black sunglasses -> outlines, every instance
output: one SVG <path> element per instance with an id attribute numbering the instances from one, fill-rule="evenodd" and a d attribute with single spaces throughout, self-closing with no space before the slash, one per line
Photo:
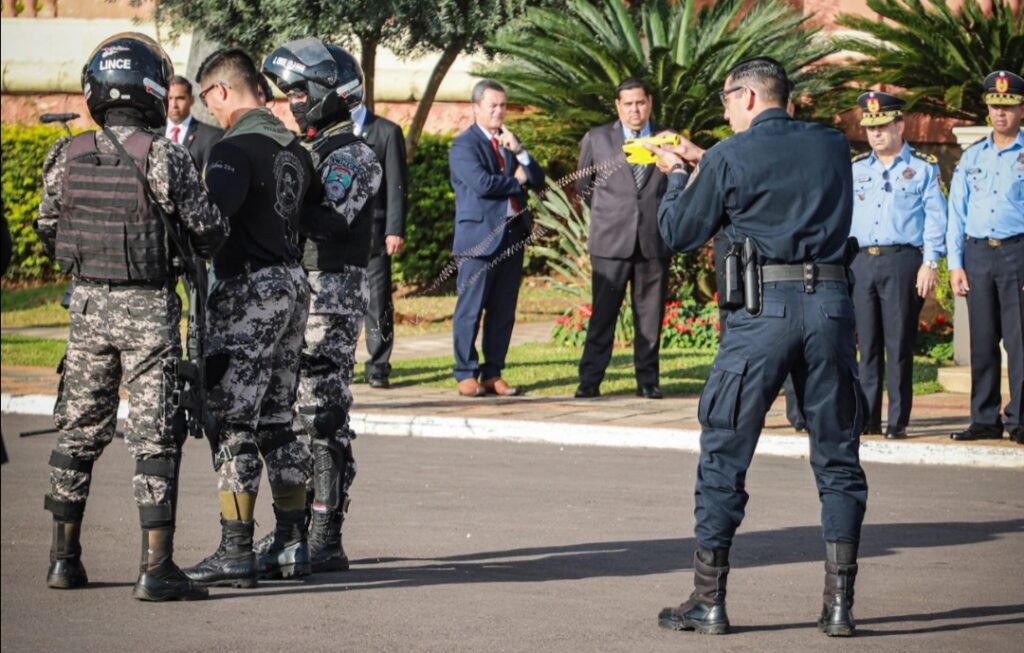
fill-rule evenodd
<path id="1" fill-rule="evenodd" d="M 201 91 L 198 96 L 200 100 L 204 106 L 208 106 L 206 98 L 206 95 L 217 86 L 224 86 L 226 89 L 231 87 L 223 81 L 215 82 L 205 89 Z"/>
<path id="2" fill-rule="evenodd" d="M 893 187 L 889 180 L 889 170 L 883 170 L 882 177 L 885 182 L 883 189 L 886 192 L 892 192 Z"/>

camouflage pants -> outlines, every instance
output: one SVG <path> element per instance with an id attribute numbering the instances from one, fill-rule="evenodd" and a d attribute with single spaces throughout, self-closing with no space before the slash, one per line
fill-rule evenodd
<path id="1" fill-rule="evenodd" d="M 344 272 L 328 273 L 313 271 L 309 273 L 311 290 L 309 317 L 305 334 L 305 345 L 302 353 L 298 397 L 298 410 L 305 415 L 315 414 L 317 410 L 338 406 L 343 414 L 343 420 L 333 437 L 338 449 L 346 453 L 343 492 L 347 493 L 356 472 L 356 464 L 351 452 L 351 439 L 355 437 L 349 425 L 349 414 L 353 401 L 350 387 L 353 382 L 357 341 L 366 311 L 369 295 L 365 268 L 345 266 Z"/>
<path id="2" fill-rule="evenodd" d="M 180 354 L 180 301 L 174 290 L 121 287 L 78 282 L 74 290 L 69 307 L 71 326 L 54 415 L 55 424 L 60 432 L 53 460 L 62 455 L 78 463 L 92 464 L 115 436 L 121 380 L 125 381 L 130 409 L 125 431 L 125 442 L 135 460 L 172 459 L 178 456 L 184 433 L 174 434 L 172 427 L 174 413 L 171 398 L 175 383 L 173 367 Z M 82 503 L 88 499 L 92 473 L 54 466 L 51 470 L 51 497 L 59 502 Z M 135 473 L 133 477 L 134 495 L 138 506 L 164 506 L 172 503 L 174 487 L 172 478 Z"/>
<path id="3" fill-rule="evenodd" d="M 233 455 L 219 467 L 218 489 L 223 492 L 257 494 L 264 460 L 271 485 L 305 485 L 310 477 L 312 460 L 308 445 L 294 438 L 292 427 L 300 354 L 308 312 L 309 284 L 300 266 L 269 266 L 253 272 L 215 281 L 210 293 L 207 306 L 208 357 L 227 357 L 226 373 L 209 392 L 210 410 L 220 423 L 221 449 Z"/>

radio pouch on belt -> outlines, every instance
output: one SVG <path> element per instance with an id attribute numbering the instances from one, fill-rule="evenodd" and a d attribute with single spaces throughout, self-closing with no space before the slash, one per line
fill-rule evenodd
<path id="1" fill-rule="evenodd" d="M 744 284 L 743 289 L 745 308 L 750 315 L 756 316 L 760 314 L 762 306 L 762 293 L 761 270 L 759 264 L 757 252 L 753 242 L 749 237 L 744 237 L 742 249 L 742 255 L 744 270 L 743 278 Z"/>
<path id="2" fill-rule="evenodd" d="M 742 245 L 732 243 L 724 258 L 724 287 L 718 292 L 719 307 L 728 310 L 735 310 L 744 306 L 741 257 L 742 253 Z"/>

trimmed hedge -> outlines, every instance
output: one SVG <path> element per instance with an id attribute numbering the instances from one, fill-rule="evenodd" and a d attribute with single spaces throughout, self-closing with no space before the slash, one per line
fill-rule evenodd
<path id="1" fill-rule="evenodd" d="M 61 127 L 4 125 L 0 139 L 2 154 L 2 192 L 3 214 L 11 229 L 13 244 L 13 259 L 7 276 L 19 279 L 43 279 L 54 278 L 59 273 L 56 264 L 43 253 L 42 245 L 31 226 L 38 215 L 38 208 L 42 190 L 42 167 L 47 153 L 52 146 L 64 133 Z"/>
<path id="2" fill-rule="evenodd" d="M 422 287 L 431 284 L 449 261 L 454 232 L 454 215 L 455 197 L 449 181 L 448 154 L 453 139 L 452 135 L 440 135 L 424 133 L 418 144 L 409 167 L 409 210 L 406 222 L 406 242 L 402 253 L 391 259 L 395 277 L 404 283 Z"/>

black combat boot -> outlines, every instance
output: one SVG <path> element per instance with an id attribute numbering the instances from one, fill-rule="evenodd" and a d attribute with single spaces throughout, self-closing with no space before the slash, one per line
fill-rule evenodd
<path id="1" fill-rule="evenodd" d="M 141 553 L 140 574 L 133 590 L 134 598 L 146 601 L 191 600 L 208 598 L 208 590 L 194 582 L 173 562 L 173 541 L 174 527 L 168 526 L 160 528 L 143 528 Z"/>
<path id="2" fill-rule="evenodd" d="M 349 561 L 342 545 L 342 525 L 345 518 L 339 509 L 325 513 L 313 511 L 311 519 L 309 537 L 309 551 L 313 573 L 337 571 L 345 571 L 349 569 Z"/>
<path id="3" fill-rule="evenodd" d="M 228 586 L 240 588 L 251 588 L 257 585 L 255 558 L 253 552 L 254 521 L 244 521 L 228 520 L 221 518 L 222 538 L 218 549 L 211 555 L 195 566 L 182 570 L 193 581 L 204 586 Z"/>
<path id="4" fill-rule="evenodd" d="M 854 602 L 854 585 L 857 572 L 857 543 L 826 542 L 825 585 L 823 596 L 823 607 L 818 622 L 819 630 L 831 637 L 849 637 L 854 635 L 855 625 L 852 610 Z"/>
<path id="5" fill-rule="evenodd" d="M 268 541 L 266 537 L 261 539 L 256 561 L 257 571 L 260 578 L 274 579 L 306 576 L 311 573 L 309 548 L 306 539 L 306 514 L 304 510 L 288 511 L 279 510 L 275 504 L 276 526 Z"/>
<path id="6" fill-rule="evenodd" d="M 47 576 L 47 587 L 58 589 L 72 589 L 85 586 L 88 582 L 87 573 L 81 561 L 81 548 L 80 544 L 81 520 L 68 521 L 54 517 L 50 561 Z"/>
<path id="7" fill-rule="evenodd" d="M 727 578 L 729 571 L 729 549 L 717 549 L 713 551 L 700 548 L 694 554 L 694 590 L 687 601 L 675 608 L 664 608 L 659 615 L 658 619 L 660 627 L 675 630 L 692 630 L 702 634 L 727 634 L 730 627 L 725 604 Z"/>

